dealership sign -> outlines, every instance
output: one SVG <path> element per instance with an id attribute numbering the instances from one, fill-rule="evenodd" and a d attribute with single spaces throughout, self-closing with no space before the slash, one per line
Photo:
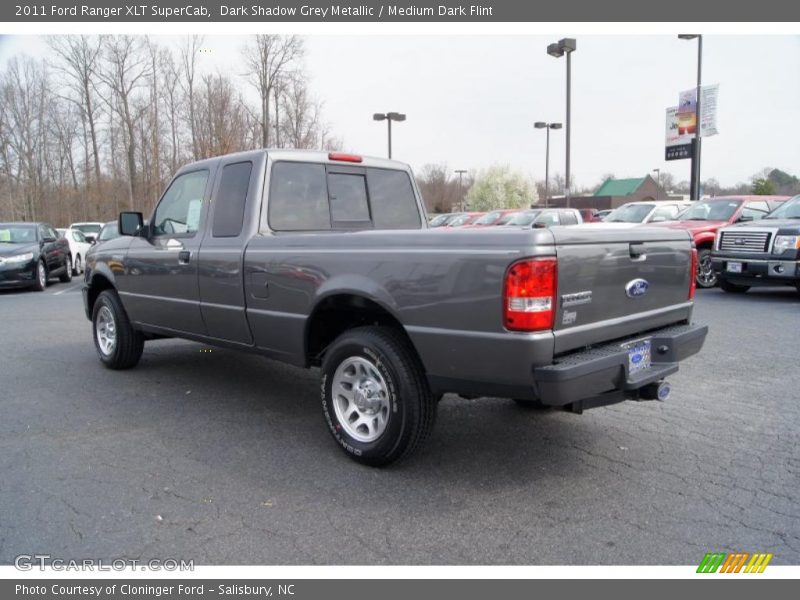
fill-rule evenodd
<path id="1" fill-rule="evenodd" d="M 693 154 L 692 141 L 695 137 L 697 130 L 696 89 L 691 89 L 680 93 L 678 106 L 667 108 L 666 115 L 665 160 L 674 160 L 691 158 Z M 717 104 L 719 84 L 701 87 L 701 104 L 700 137 L 708 137 L 717 134 Z"/>

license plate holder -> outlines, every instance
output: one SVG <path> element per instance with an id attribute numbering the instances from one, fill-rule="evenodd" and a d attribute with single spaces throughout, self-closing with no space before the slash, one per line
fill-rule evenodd
<path id="1" fill-rule="evenodd" d="M 651 350 L 652 344 L 650 338 L 624 343 L 621 347 L 626 350 L 628 355 L 628 374 L 633 375 L 649 369 L 652 363 L 652 355 Z"/>
<path id="2" fill-rule="evenodd" d="M 741 262 L 732 262 L 728 261 L 726 266 L 726 270 L 731 273 L 741 273 L 743 266 Z"/>

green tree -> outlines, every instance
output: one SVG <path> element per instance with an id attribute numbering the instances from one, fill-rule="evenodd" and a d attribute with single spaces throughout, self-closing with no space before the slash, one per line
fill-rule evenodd
<path id="1" fill-rule="evenodd" d="M 538 202 L 538 195 L 535 183 L 532 179 L 506 165 L 495 165 L 480 173 L 467 194 L 467 202 L 470 210 L 479 211 L 487 211 L 504 208 L 527 208 Z"/>
<path id="2" fill-rule="evenodd" d="M 753 180 L 752 193 L 756 195 L 772 195 L 776 194 L 776 187 L 773 181 L 769 179 L 765 178 L 758 178 Z"/>

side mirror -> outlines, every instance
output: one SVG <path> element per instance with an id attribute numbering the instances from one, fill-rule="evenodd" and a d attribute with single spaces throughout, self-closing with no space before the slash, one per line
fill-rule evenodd
<path id="1" fill-rule="evenodd" d="M 137 236 L 144 226 L 143 216 L 141 212 L 121 212 L 118 219 L 118 228 L 120 236 Z"/>
<path id="2" fill-rule="evenodd" d="M 752 216 L 751 216 L 742 215 L 737 218 L 736 222 L 747 222 L 752 221 L 754 220 Z"/>

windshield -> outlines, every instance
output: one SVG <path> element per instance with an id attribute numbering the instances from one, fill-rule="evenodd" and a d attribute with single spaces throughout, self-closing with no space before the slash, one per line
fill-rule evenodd
<path id="1" fill-rule="evenodd" d="M 85 234 L 95 235 L 99 233 L 102 227 L 101 225 L 91 224 L 77 224 L 72 226 L 75 229 L 77 229 Z"/>
<path id="2" fill-rule="evenodd" d="M 764 218 L 766 219 L 800 219 L 800 194 L 785 203 Z"/>
<path id="3" fill-rule="evenodd" d="M 98 241 L 104 241 L 112 239 L 118 237 L 118 227 L 117 223 L 110 223 L 103 227 L 98 238 Z"/>
<path id="4" fill-rule="evenodd" d="M 525 212 L 516 213 L 507 223 L 508 226 L 528 226 L 532 224 L 536 218 L 540 213 L 540 211 L 527 211 Z"/>
<path id="5" fill-rule="evenodd" d="M 29 225 L 5 224 L 0 224 L 0 243 L 21 244 L 30 244 L 36 242 L 36 227 Z"/>
<path id="6" fill-rule="evenodd" d="M 496 224 L 497 225 L 505 225 L 509 224 L 509 222 L 519 214 L 521 214 L 517 212 L 513 212 L 515 213 L 509 213 L 502 217 Z"/>
<path id="7" fill-rule="evenodd" d="M 491 212 L 484 215 L 477 220 L 474 224 L 479 225 L 488 225 L 492 224 L 501 217 L 502 213 L 495 211 L 496 212 Z"/>
<path id="8" fill-rule="evenodd" d="M 608 222 L 642 223 L 655 206 L 652 204 L 626 204 L 610 212 L 605 219 Z"/>
<path id="9" fill-rule="evenodd" d="M 473 218 L 472 215 L 465 214 L 457 217 L 449 221 L 447 224 L 450 227 L 458 227 L 466 224 Z"/>
<path id="10" fill-rule="evenodd" d="M 677 219 L 681 221 L 689 221 L 693 220 L 702 221 L 728 221 L 733 215 L 741 204 L 741 200 L 720 199 L 698 202 L 682 213 Z"/>

